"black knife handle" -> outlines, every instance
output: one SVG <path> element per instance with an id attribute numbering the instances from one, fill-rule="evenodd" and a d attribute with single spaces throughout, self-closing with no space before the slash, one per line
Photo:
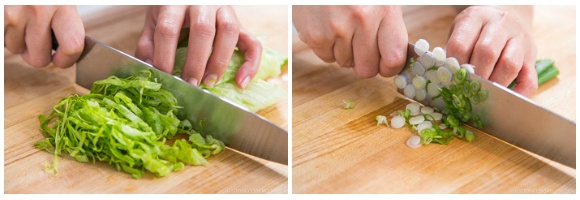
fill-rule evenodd
<path id="1" fill-rule="evenodd" d="M 55 50 L 56 51 L 59 46 L 58 42 L 55 35 L 54 31 L 51 28 L 51 34 L 52 46 L 52 50 Z"/>

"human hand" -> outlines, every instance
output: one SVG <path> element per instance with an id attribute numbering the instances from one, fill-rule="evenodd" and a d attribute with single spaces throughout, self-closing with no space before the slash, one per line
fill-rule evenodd
<path id="1" fill-rule="evenodd" d="M 455 18 L 447 45 L 446 49 L 448 57 L 455 57 L 461 63 L 469 63 L 476 66 L 475 73 L 482 77 L 498 83 L 504 86 L 508 86 L 515 78 L 517 85 L 513 90 L 525 96 L 531 96 L 537 89 L 537 74 L 534 67 L 536 56 L 536 50 L 535 43 L 531 34 L 532 28 L 532 20 L 533 8 L 529 6 L 499 7 L 489 6 L 472 6 L 464 10 Z"/>
<path id="2" fill-rule="evenodd" d="M 152 64 L 166 73 L 173 73 L 175 56 L 180 30 L 186 27 L 190 27 L 188 49 L 182 78 L 191 84 L 197 86 L 202 82 L 210 88 L 221 78 L 226 69 L 236 46 L 245 54 L 245 61 L 239 69 L 235 79 L 238 86 L 243 89 L 256 74 L 261 60 L 262 47 L 259 41 L 248 32 L 242 28 L 232 7 L 228 6 L 152 6 L 147 10 L 146 22 L 137 47 L 136 57 Z"/>
<path id="3" fill-rule="evenodd" d="M 364 78 L 374 77 L 379 73 L 385 77 L 397 75 L 403 68 L 406 58 L 408 37 L 401 10 L 399 6 L 293 6 L 293 22 L 301 40 L 311 47 L 316 55 L 327 63 L 336 62 L 342 67 L 353 68 L 357 75 Z"/>
<path id="4" fill-rule="evenodd" d="M 76 62 L 83 50 L 85 33 L 82 21 L 79 16 L 75 6 L 11 6 L 5 5 L 4 10 L 4 47 L 14 54 L 20 54 L 25 62 L 35 67 L 44 67 L 51 63 L 62 68 L 71 66 Z M 52 56 L 52 44 L 51 29 L 53 30 L 59 46 Z"/>

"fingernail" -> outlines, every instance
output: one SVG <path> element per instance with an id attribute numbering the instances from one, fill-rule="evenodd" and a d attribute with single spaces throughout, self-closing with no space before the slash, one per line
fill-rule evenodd
<path id="1" fill-rule="evenodd" d="M 208 87 L 213 87 L 217 80 L 217 75 L 213 74 L 209 74 L 209 76 L 208 74 L 204 80 L 204 84 Z"/>
<path id="2" fill-rule="evenodd" d="M 248 76 L 246 76 L 241 83 L 241 88 L 244 89 L 246 87 L 250 80 L 250 77 Z"/>
<path id="3" fill-rule="evenodd" d="M 198 81 L 199 83 L 198 79 L 194 78 L 189 78 L 188 80 L 188 84 L 189 83 L 192 85 L 198 86 Z"/>

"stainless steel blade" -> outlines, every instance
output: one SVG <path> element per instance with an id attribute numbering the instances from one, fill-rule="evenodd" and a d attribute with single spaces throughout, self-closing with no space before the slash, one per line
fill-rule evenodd
<path id="1" fill-rule="evenodd" d="M 260 116 L 197 87 L 192 86 L 178 78 L 158 70 L 152 66 L 129 55 L 91 38 L 86 36 L 85 43 L 85 48 L 77 64 L 76 79 L 77 84 L 90 89 L 95 81 L 103 79 L 113 75 L 120 77 L 126 77 L 142 70 L 149 70 L 153 72 L 153 76 L 161 83 L 163 88 L 174 94 L 178 101 L 178 105 L 183 107 L 179 112 L 178 118 L 190 120 L 196 129 L 203 134 L 208 134 L 223 141 L 228 146 L 239 151 L 269 160 L 288 165 L 288 135 L 287 131 Z"/>
<path id="2" fill-rule="evenodd" d="M 473 112 L 480 116 L 484 124 L 482 131 L 509 143 L 544 157 L 571 167 L 575 168 L 576 164 L 576 132 L 575 123 L 540 106 L 528 99 L 496 83 L 484 79 L 474 74 L 470 74 L 471 80 L 480 81 L 482 90 L 488 90 L 489 94 L 487 100 L 479 104 L 473 105 Z M 417 59 L 413 44 L 409 44 L 408 49 L 408 59 L 414 57 Z M 430 101 L 422 101 L 422 103 L 429 106 Z M 397 90 L 402 94 L 403 90 Z"/>

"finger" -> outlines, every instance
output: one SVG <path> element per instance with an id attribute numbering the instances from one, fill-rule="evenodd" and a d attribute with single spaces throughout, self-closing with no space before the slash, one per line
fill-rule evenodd
<path id="1" fill-rule="evenodd" d="M 213 87 L 214 84 L 219 81 L 221 77 L 227 68 L 235 48 L 238 38 L 240 30 L 235 14 L 231 7 L 223 7 L 218 9 L 216 19 L 217 32 L 215 38 L 213 50 L 209 59 L 203 81 L 208 87 Z"/>
<path id="2" fill-rule="evenodd" d="M 23 60 L 34 67 L 44 67 L 50 64 L 51 58 L 51 44 L 50 23 L 50 19 L 41 19 L 46 16 L 53 17 L 52 13 L 53 11 L 49 9 L 44 10 L 46 11 L 40 11 L 39 15 L 41 16 L 40 19 L 34 18 L 30 20 L 26 26 L 24 37 L 26 48 L 22 55 Z"/>
<path id="3" fill-rule="evenodd" d="M 183 78 L 193 85 L 199 85 L 204 75 L 209 57 L 212 50 L 212 46 L 216 31 L 215 25 L 216 23 L 215 19 L 216 15 L 215 9 L 211 7 L 199 7 L 194 9 L 190 8 L 189 12 L 190 22 L 190 33 L 188 43 L 188 49 L 183 74 Z"/>
<path id="4" fill-rule="evenodd" d="M 408 44 L 407 45 L 408 37 L 405 25 L 400 12 L 392 13 L 396 16 L 388 16 L 382 20 L 378 32 L 378 38 L 379 50 L 381 57 L 380 56 L 379 72 L 381 76 L 388 77 L 393 76 L 397 74 L 401 71 L 405 64 Z M 393 20 L 389 17 L 397 17 L 401 20 Z"/>
<path id="5" fill-rule="evenodd" d="M 249 33 L 242 29 L 239 36 L 238 48 L 244 55 L 244 60 L 243 64 L 239 68 L 235 79 L 237 84 L 241 89 L 245 88 L 250 81 L 257 74 L 262 54 L 262 46 L 260 42 Z"/>
<path id="6" fill-rule="evenodd" d="M 63 68 L 72 66 L 78 59 L 84 48 L 85 34 L 84 26 L 80 17 L 78 14 L 75 6 L 60 7 L 55 14 L 51 23 L 57 40 L 60 43 L 58 48 L 52 57 L 52 62 L 57 66 Z M 45 43 L 50 55 L 51 44 L 50 32 L 47 32 L 48 43 Z"/>
<path id="7" fill-rule="evenodd" d="M 316 55 L 322 60 L 327 63 L 331 63 L 336 61 L 336 59 L 334 53 L 334 38 L 330 37 L 331 36 L 326 36 L 326 34 L 318 32 L 318 30 L 312 30 L 317 32 L 311 33 L 304 37 L 303 41 L 307 41 L 305 43 L 309 45 L 315 54 Z"/>
<path id="8" fill-rule="evenodd" d="M 490 76 L 489 80 L 496 82 L 504 86 L 508 86 L 517 76 L 523 65 L 524 53 L 521 49 L 525 45 L 523 45 L 521 40 L 515 38 L 508 41 L 497 63 Z"/>
<path id="9" fill-rule="evenodd" d="M 352 40 L 352 33 L 348 34 L 346 34 L 338 36 L 334 45 L 333 50 L 333 54 L 336 61 L 341 67 L 350 68 L 354 67 L 353 51 Z"/>
<path id="10" fill-rule="evenodd" d="M 23 53 L 26 47 L 24 38 L 25 32 L 25 26 L 28 22 L 28 16 L 23 16 L 24 12 L 22 10 L 23 6 L 14 6 L 6 5 L 4 8 L 4 46 L 11 52 L 15 54 L 19 54 Z"/>
<path id="11" fill-rule="evenodd" d="M 173 72 L 175 56 L 180 30 L 183 24 L 185 13 L 185 6 L 161 6 L 156 22 L 153 42 L 154 48 L 153 50 L 154 54 L 152 61 L 154 66 L 165 72 L 170 74 Z"/>
<path id="12" fill-rule="evenodd" d="M 137 48 L 135 54 L 136 57 L 141 60 L 150 64 L 153 64 L 152 61 L 154 54 L 154 42 L 153 44 L 154 36 L 154 28 L 155 30 L 154 22 L 154 18 L 152 12 L 152 8 L 154 7 L 150 7 L 147 14 L 147 18 L 142 32 L 140 37 L 138 41 Z"/>
<path id="13" fill-rule="evenodd" d="M 356 30 L 354 34 L 353 40 L 354 68 L 356 74 L 360 77 L 365 78 L 369 78 L 373 77 L 377 75 L 379 71 L 379 62 L 380 56 L 378 48 L 377 39 L 377 34 L 378 26 L 360 25 Z"/>
<path id="14" fill-rule="evenodd" d="M 4 46 L 11 52 L 15 54 L 19 54 L 23 53 L 26 48 L 25 44 L 24 35 L 24 27 L 22 26 L 12 26 L 5 29 L 4 44 Z"/>
<path id="15" fill-rule="evenodd" d="M 507 35 L 499 27 L 494 24 L 486 23 L 473 50 L 470 61 L 472 65 L 476 66 L 475 73 L 486 79 L 488 79 L 490 76 L 507 42 Z"/>
<path id="16" fill-rule="evenodd" d="M 516 82 L 516 86 L 514 87 L 514 91 L 528 97 L 532 96 L 537 90 L 538 86 L 537 74 L 535 69 L 534 62 L 533 58 L 527 58 L 524 62 L 523 66 L 517 77 Z"/>
<path id="17" fill-rule="evenodd" d="M 474 47 L 478 39 L 479 35 L 483 27 L 483 21 L 479 18 L 464 14 L 459 14 L 456 18 L 452 27 L 450 36 L 448 40 L 446 48 L 446 52 L 448 57 L 454 57 L 458 60 L 460 64 L 469 63 L 472 53 Z"/>

